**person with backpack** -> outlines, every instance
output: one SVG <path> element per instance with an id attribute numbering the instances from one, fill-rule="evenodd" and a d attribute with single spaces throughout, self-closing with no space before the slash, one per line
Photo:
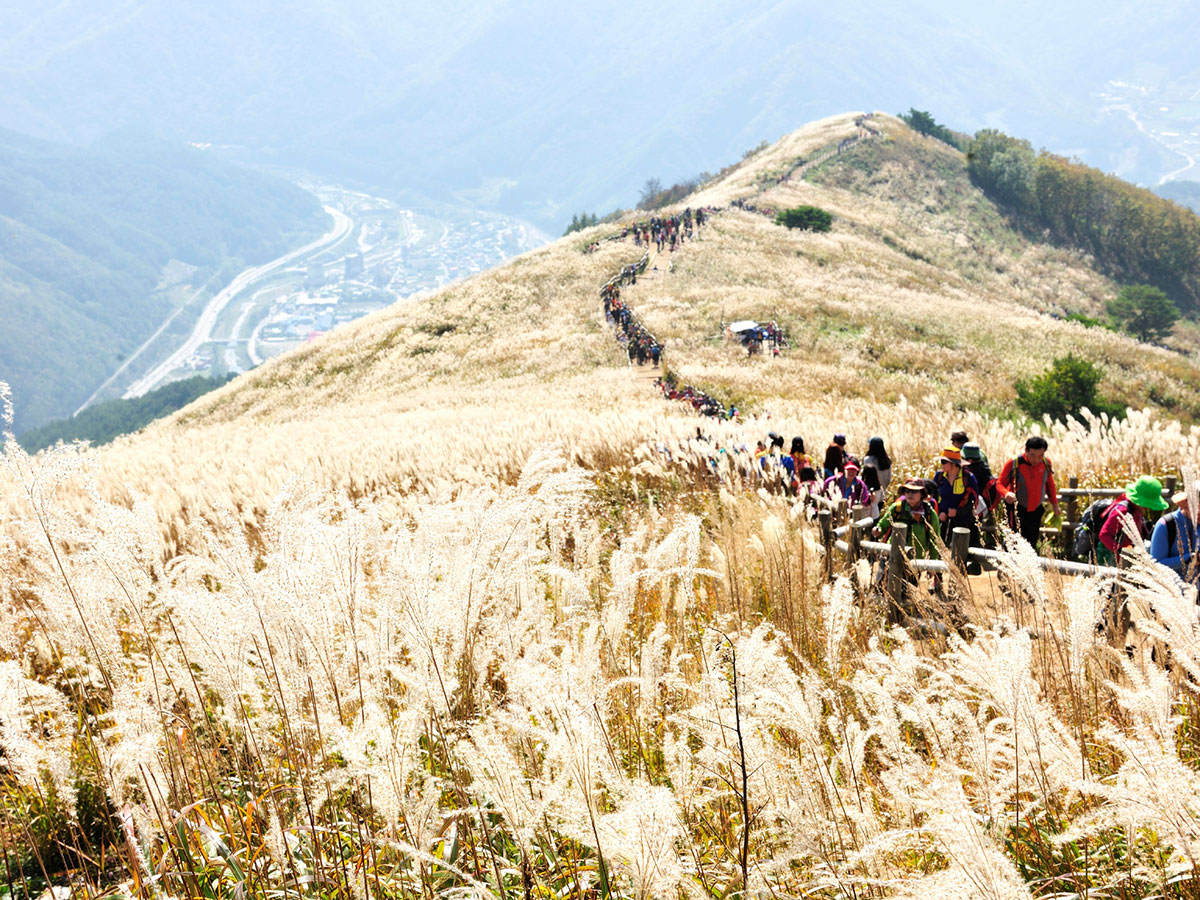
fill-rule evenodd
<path id="1" fill-rule="evenodd" d="M 844 463 L 844 472 L 827 477 L 821 489 L 821 495 L 833 500 L 846 499 L 851 507 L 859 505 L 869 507 L 871 502 L 869 490 L 864 482 L 859 476 L 859 465 L 851 458 Z"/>
<path id="2" fill-rule="evenodd" d="M 993 475 L 988 462 L 979 445 L 973 442 L 965 442 L 961 451 L 964 467 L 975 479 L 978 491 L 978 497 L 975 510 L 980 529 L 983 534 L 981 539 L 984 547 L 995 548 L 994 523 L 994 510 L 1002 502 L 998 490 L 998 479 Z"/>
<path id="3" fill-rule="evenodd" d="M 862 460 L 862 477 L 871 493 L 870 516 L 877 519 L 880 514 L 883 500 L 892 477 L 892 462 L 886 450 L 883 438 L 876 436 L 869 439 L 867 451 Z"/>
<path id="4" fill-rule="evenodd" d="M 974 477 L 964 469 L 959 451 L 953 447 L 947 447 L 939 460 L 941 470 L 933 476 L 937 488 L 942 541 L 949 544 L 953 529 L 961 527 L 970 530 L 972 546 L 980 546 L 979 531 L 975 516 L 975 505 L 978 498 L 978 488 Z"/>
<path id="5" fill-rule="evenodd" d="M 1156 523 L 1151 534 L 1149 553 L 1159 563 L 1172 569 L 1187 581 L 1195 581 L 1200 573 L 1192 561 L 1196 546 L 1196 533 L 1195 524 L 1190 514 L 1187 492 L 1178 492 L 1170 498 L 1176 509 L 1161 517 Z"/>
<path id="6" fill-rule="evenodd" d="M 827 479 L 841 471 L 846 457 L 845 447 L 846 443 L 846 435 L 838 433 L 834 435 L 832 442 L 828 445 L 824 459 L 824 477 Z"/>
<path id="7" fill-rule="evenodd" d="M 935 553 L 932 535 L 938 521 L 937 513 L 926 498 L 926 486 L 924 480 L 919 478 L 909 478 L 902 487 L 899 498 L 885 508 L 877 526 L 881 541 L 889 540 L 893 524 L 900 523 L 907 526 L 906 545 L 912 548 L 915 557 L 924 559 L 933 558 Z"/>
<path id="8" fill-rule="evenodd" d="M 1096 552 L 1099 565 L 1113 566 L 1119 563 L 1122 550 L 1132 546 L 1134 538 L 1130 534 L 1130 528 L 1141 539 L 1146 538 L 1147 528 L 1144 515 L 1147 510 L 1163 511 L 1169 508 L 1169 504 L 1163 499 L 1161 481 L 1151 476 L 1141 476 L 1132 484 L 1126 487 L 1125 493 L 1111 504 L 1105 513 L 1103 523 L 1098 530 Z"/>
<path id="9" fill-rule="evenodd" d="M 1017 458 L 1006 461 L 998 480 L 998 492 L 1002 500 L 1009 505 L 1011 527 L 1019 532 L 1030 545 L 1036 548 L 1040 537 L 1041 522 L 1045 512 L 1044 501 L 1048 500 L 1056 517 L 1060 515 L 1060 511 L 1051 462 L 1046 457 L 1048 443 L 1044 437 L 1035 434 L 1026 440 L 1024 453 Z"/>
<path id="10" fill-rule="evenodd" d="M 793 493 L 797 492 L 800 471 L 806 467 L 811 468 L 811 461 L 806 453 L 802 436 L 793 436 L 789 453 L 781 459 L 787 474 L 788 481 Z"/>

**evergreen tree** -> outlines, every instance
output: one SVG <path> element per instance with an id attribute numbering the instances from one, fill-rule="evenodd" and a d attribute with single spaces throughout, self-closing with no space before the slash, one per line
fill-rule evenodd
<path id="1" fill-rule="evenodd" d="M 1178 306 L 1161 290 L 1151 285 L 1140 284 L 1124 286 L 1118 297 L 1109 302 L 1107 309 L 1114 321 L 1123 329 L 1143 341 L 1157 341 L 1168 335 L 1180 316 Z"/>
<path id="2" fill-rule="evenodd" d="M 827 232 L 831 230 L 832 220 L 832 214 L 818 207 L 807 205 L 801 206 L 781 211 L 775 216 L 775 223 L 793 229 L 810 230 L 820 232 Z"/>
<path id="3" fill-rule="evenodd" d="M 599 219 L 595 213 L 590 213 L 584 212 L 573 215 L 571 222 L 564 232 L 564 236 L 593 226 L 599 223 Z"/>
<path id="4" fill-rule="evenodd" d="M 930 136 L 956 147 L 960 146 L 958 137 L 947 127 L 937 122 L 929 112 L 911 108 L 907 114 L 899 114 L 899 118 L 907 124 L 914 130 L 924 135 Z"/>

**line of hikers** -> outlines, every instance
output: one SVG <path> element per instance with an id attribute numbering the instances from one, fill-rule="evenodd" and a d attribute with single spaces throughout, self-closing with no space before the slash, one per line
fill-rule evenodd
<path id="1" fill-rule="evenodd" d="M 836 433 L 826 450 L 819 469 L 806 453 L 802 437 L 793 437 L 789 452 L 783 453 L 784 439 L 773 432 L 755 449 L 756 469 L 766 476 L 774 470 L 791 494 L 819 496 L 863 506 L 875 523 L 874 534 L 886 541 L 895 522 L 907 525 L 907 542 L 918 559 L 936 556 L 933 533 L 948 544 L 954 528 L 967 528 L 972 547 L 995 546 L 991 525 L 1000 517 L 1036 549 L 1047 508 L 1052 512 L 1050 524 L 1061 525 L 1062 515 L 1046 438 L 1036 434 L 1026 439 L 1023 452 L 1005 462 L 996 475 L 981 447 L 960 430 L 952 433 L 950 442 L 937 459 L 938 470 L 932 478 L 908 477 L 892 502 L 883 502 L 892 480 L 892 464 L 881 437 L 872 437 L 861 460 L 846 450 L 846 436 Z M 1168 502 L 1159 479 L 1144 474 L 1127 486 L 1119 497 L 1100 499 L 1087 508 L 1076 525 L 1072 550 L 1076 557 L 1108 566 L 1121 566 L 1123 552 L 1137 541 L 1144 544 L 1152 558 L 1193 582 L 1200 573 L 1200 559 L 1196 554 L 1196 527 L 1185 492 L 1175 493 Z"/>
<path id="2" fill-rule="evenodd" d="M 618 341 L 625 346 L 631 367 L 635 361 L 640 367 L 650 361 L 657 368 L 661 360 L 662 346 L 637 319 L 633 312 L 621 299 L 619 285 L 612 281 L 602 288 L 601 294 L 606 321 L 615 326 Z"/>
<path id="3" fill-rule="evenodd" d="M 635 223 L 625 232 L 633 235 L 635 245 L 640 246 L 654 244 L 658 252 L 662 252 L 665 246 L 673 253 L 684 239 L 690 240 L 694 239 L 695 230 L 703 225 L 707 217 L 704 208 L 699 208 L 694 212 L 689 206 L 682 214 L 664 217 L 653 216 L 648 222 Z"/>
<path id="4" fill-rule="evenodd" d="M 600 292 L 606 321 L 615 327 L 617 340 L 627 349 L 630 367 L 636 362 L 640 366 L 648 362 L 657 368 L 662 360 L 663 345 L 644 327 L 621 297 L 621 284 L 636 284 L 637 265 L 623 266 L 620 273 L 602 286 Z M 666 377 L 657 379 L 656 384 L 666 399 L 688 403 L 700 415 L 722 418 L 735 418 L 738 410 L 732 405 L 727 411 L 723 405 L 704 392 L 690 385 L 680 386 L 672 374 L 668 373 Z"/>
<path id="5" fill-rule="evenodd" d="M 743 198 L 739 198 L 731 201 L 731 206 L 748 212 L 759 213 L 768 217 L 774 217 L 779 211 L 772 207 L 758 207 L 755 203 L 747 201 Z"/>
<path id="6" fill-rule="evenodd" d="M 686 240 L 693 240 L 697 231 L 715 214 L 721 212 L 721 207 L 709 207 L 687 208 L 680 215 L 652 217 L 648 220 L 625 225 L 621 231 L 593 241 L 584 248 L 584 254 L 593 254 L 601 248 L 601 242 L 623 241 L 632 235 L 635 245 L 648 247 L 654 243 L 660 253 L 666 246 L 673 252 Z"/>
<path id="7" fill-rule="evenodd" d="M 736 419 L 739 413 L 736 406 L 732 405 L 727 409 L 719 402 L 702 391 L 690 385 L 678 386 L 672 373 L 667 373 L 666 378 L 660 377 L 655 382 L 665 399 L 689 403 L 698 414 L 723 419 Z"/>

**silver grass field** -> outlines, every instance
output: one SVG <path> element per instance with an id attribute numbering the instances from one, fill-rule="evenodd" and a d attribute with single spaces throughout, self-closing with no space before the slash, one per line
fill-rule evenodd
<path id="1" fill-rule="evenodd" d="M 945 633 L 892 628 L 868 563 L 836 560 L 827 583 L 819 534 L 804 505 L 778 491 L 742 452 L 768 431 L 804 435 L 813 453 L 837 430 L 856 448 L 884 435 L 900 475 L 925 473 L 952 427 L 965 427 L 999 465 L 1029 428 L 993 411 L 1011 400 L 1009 385 L 1065 346 L 1091 347 L 1131 392 L 1195 375 L 1193 358 L 1040 316 L 1041 308 L 1092 309 L 1112 286 L 1066 252 L 1031 246 L 988 250 L 1008 260 L 1004 273 L 965 250 L 954 210 L 936 216 L 883 201 L 905 176 L 893 173 L 864 194 L 807 181 L 772 183 L 761 197 L 812 195 L 848 223 L 833 236 L 792 236 L 750 213 L 728 211 L 626 296 L 665 344 L 672 371 L 747 405 L 739 422 L 702 421 L 631 374 L 600 314 L 596 287 L 636 253 L 626 242 L 580 252 L 602 229 L 564 240 L 411 306 L 390 309 L 258 369 L 169 419 L 108 448 L 60 447 L 31 458 L 8 435 L 0 471 L 0 839 L 0 892 L 34 899 L 51 883 L 85 897 L 935 898 L 1200 897 L 1200 633 L 1196 589 L 1140 556 L 1120 576 L 1130 629 L 1115 635 L 1112 581 L 1045 574 L 1020 538 L 1007 534 L 999 572 L 945 582 L 968 625 Z M 1194 494 L 1200 430 L 1136 406 L 1125 419 L 1040 424 L 1060 478 L 1115 485 L 1140 472 L 1181 474 Z M 853 116 L 802 128 L 707 187 L 695 202 L 723 205 L 794 159 L 846 136 Z M 806 340 L 780 360 L 754 359 L 715 338 L 721 319 L 775 310 Z M 935 323 L 966 302 L 1005 313 L 975 318 L 953 346 L 906 332 L 913 321 Z M 941 269 L 887 251 L 880 235 L 903 224 Z"/>

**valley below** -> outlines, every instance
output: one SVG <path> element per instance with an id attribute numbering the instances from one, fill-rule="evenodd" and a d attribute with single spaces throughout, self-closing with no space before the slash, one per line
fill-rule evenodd
<path id="1" fill-rule="evenodd" d="M 115 397 L 135 398 L 173 381 L 198 375 L 216 377 L 243 372 L 270 358 L 307 343 L 338 326 L 403 300 L 414 298 L 495 266 L 511 257 L 544 244 L 549 238 L 531 225 L 500 215 L 453 208 L 404 208 L 388 200 L 332 186 L 304 184 L 320 200 L 333 225 L 321 238 L 267 263 L 246 269 L 213 295 L 204 284 L 90 396 L 77 413 L 100 400 Z M 167 326 L 194 319 L 185 335 Z"/>

